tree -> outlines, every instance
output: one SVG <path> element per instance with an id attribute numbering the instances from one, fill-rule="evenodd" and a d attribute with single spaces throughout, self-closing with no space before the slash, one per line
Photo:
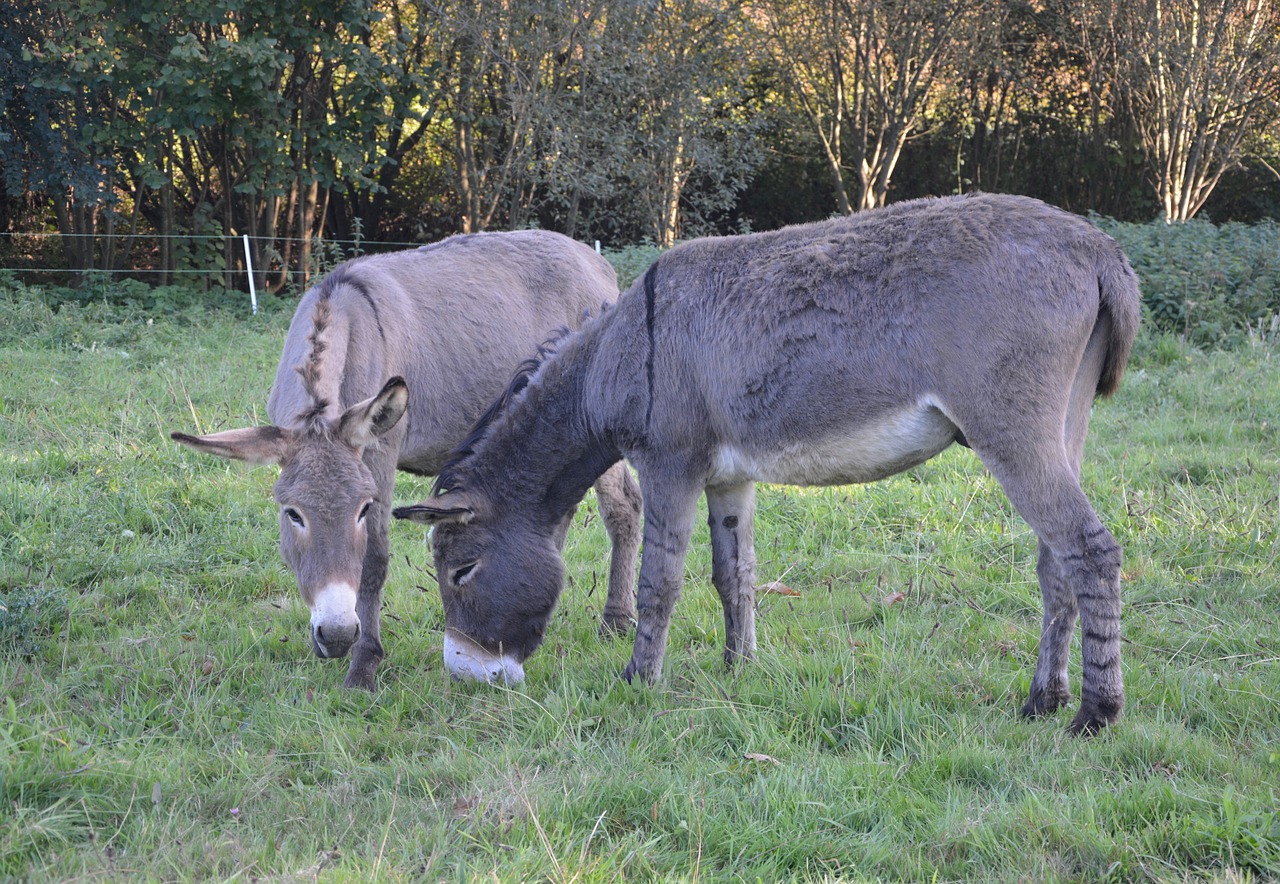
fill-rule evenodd
<path id="1" fill-rule="evenodd" d="M 401 133 L 413 117 L 402 96 L 419 85 L 397 65 L 393 47 L 392 57 L 372 51 L 372 30 L 395 1 L 285 4 L 282 0 L 196 0 L 176 6 L 161 0 L 141 0 L 121 5 L 98 0 L 45 0 L 32 5 L 39 30 L 26 51 L 40 62 L 34 84 L 60 99 L 45 106 L 51 129 L 66 134 L 69 155 L 97 177 L 45 185 L 65 240 L 71 268 L 117 269 L 131 237 L 144 225 L 161 234 L 160 268 L 167 273 L 185 261 L 206 267 L 218 259 L 199 237 L 208 234 L 250 233 L 256 269 L 276 265 L 269 284 L 283 286 L 292 267 L 306 282 L 312 239 L 323 232 L 328 196 L 335 190 L 374 189 L 386 159 L 377 152 L 381 132 Z M 240 262 L 240 246 L 228 244 L 221 259 L 229 269 Z"/>
<path id="2" fill-rule="evenodd" d="M 0 197 L 7 218 L 9 205 L 20 199 L 36 194 L 96 191 L 100 183 L 99 171 L 72 131 L 54 123 L 75 113 L 75 98 L 46 74 L 47 63 L 40 48 L 47 21 L 28 0 L 0 0 L 0 20 L 6 23 L 0 31 L 0 146 Z"/>
<path id="3" fill-rule="evenodd" d="M 546 0 L 505 0 L 501 3 L 453 0 L 428 5 L 442 38 L 443 115 L 448 118 L 464 230 L 480 230 L 495 224 L 520 227 L 540 217 L 554 217 L 566 231 L 580 231 L 587 213 L 599 224 L 610 211 L 613 229 L 626 228 L 633 216 L 648 238 L 665 245 L 674 241 L 684 222 L 731 205 L 758 153 L 750 136 L 757 124 L 741 111 L 745 65 L 737 49 L 738 5 L 724 0 L 581 0 L 568 4 Z"/>
<path id="4" fill-rule="evenodd" d="M 670 246 L 681 234 L 706 231 L 698 222 L 730 207 L 761 158 L 754 137 L 761 124 L 747 83 L 752 72 L 743 54 L 745 23 L 738 4 L 721 0 L 656 0 L 650 3 L 614 2 L 607 27 L 603 69 L 593 82 L 591 101 L 611 113 L 605 129 L 619 136 L 612 143 L 618 155 L 619 184 L 629 196 L 634 210 L 641 213 L 647 237 L 660 246 Z M 693 231 L 684 230 L 689 221 L 695 222 Z"/>
<path id="5" fill-rule="evenodd" d="M 761 0 L 756 16 L 765 43 L 823 147 L 840 211 L 847 213 L 856 208 L 849 196 L 847 171 L 851 166 L 858 181 L 857 209 L 884 205 L 892 176 L 907 140 L 919 127 L 936 83 L 970 46 L 971 5 L 957 0 Z"/>
<path id="6" fill-rule="evenodd" d="M 492 4 L 483 0 L 443 0 L 424 4 L 441 47 L 442 110 L 447 119 L 464 231 L 483 230 L 499 222 L 518 228 L 529 221 L 535 185 L 534 153 L 539 134 L 574 83 L 574 74 L 598 28 L 604 0 L 576 0 L 566 3 L 555 0 L 504 0 Z"/>
<path id="7" fill-rule="evenodd" d="M 1275 121 L 1280 108 L 1280 5 L 1271 0 L 1128 0 L 1103 7 L 1114 27 L 1122 65 L 1117 85 L 1139 130 L 1164 216 L 1168 222 L 1188 220 L 1203 206 L 1226 170 L 1239 162 L 1246 137 Z"/>

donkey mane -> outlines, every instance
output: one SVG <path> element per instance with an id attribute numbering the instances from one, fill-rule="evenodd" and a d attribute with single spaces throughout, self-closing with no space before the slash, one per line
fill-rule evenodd
<path id="1" fill-rule="evenodd" d="M 556 355 L 560 343 L 571 334 L 571 330 L 562 326 L 554 331 L 551 337 L 539 344 L 536 353 L 519 364 L 504 391 L 486 408 L 462 442 L 456 446 L 438 474 L 432 488 L 431 495 L 436 496 L 451 490 L 457 490 L 459 466 L 474 454 L 476 448 L 486 437 L 499 416 L 506 412 L 514 398 L 527 387 L 531 379 L 543 365 Z"/>
<path id="2" fill-rule="evenodd" d="M 310 404 L 297 414 L 297 421 L 302 425 L 304 432 L 329 436 L 332 430 L 326 415 L 332 403 L 321 391 L 323 358 L 328 348 L 325 337 L 332 323 L 333 308 L 332 299 L 338 288 L 344 285 L 354 286 L 373 307 L 379 334 L 385 338 L 377 310 L 369 294 L 349 272 L 347 265 L 343 265 L 323 279 L 316 288 L 317 298 L 311 317 L 311 330 L 307 337 L 309 349 L 303 361 L 294 367 L 301 380 L 301 386 Z"/>
<path id="3" fill-rule="evenodd" d="M 595 317 L 587 310 L 583 311 L 583 325 L 576 330 L 561 326 L 539 345 L 534 355 L 526 359 L 517 367 L 506 388 L 485 410 L 464 439 L 452 452 L 438 474 L 432 488 L 431 497 L 461 488 L 461 468 L 491 432 L 500 417 L 507 413 L 516 397 L 527 388 L 537 373 L 556 356 L 569 340 L 579 337 L 583 331 L 596 325 L 609 315 L 613 305 L 604 301 Z"/>

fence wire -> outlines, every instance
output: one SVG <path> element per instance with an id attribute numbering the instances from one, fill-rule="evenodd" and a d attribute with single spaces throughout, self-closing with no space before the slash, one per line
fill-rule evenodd
<path id="1" fill-rule="evenodd" d="M 49 260 L 50 241 L 60 243 L 69 240 L 106 240 L 103 234 L 66 234 L 42 231 L 0 231 L 0 269 L 23 276 L 28 274 L 52 280 L 63 278 L 79 282 L 131 278 L 150 283 L 163 279 L 203 280 L 234 289 L 249 289 L 248 269 L 240 251 L 245 236 L 132 234 L 114 235 L 117 242 L 127 246 L 118 257 L 121 266 L 111 268 L 95 267 L 75 268 Z M 261 253 L 268 266 L 251 268 L 259 280 L 285 278 L 287 286 L 317 279 L 338 263 L 368 253 L 417 248 L 425 243 L 378 240 L 248 236 L 250 242 L 267 244 Z M 155 267 L 153 249 L 158 249 L 162 241 L 184 244 L 219 242 L 223 245 L 208 256 L 216 266 L 204 268 L 190 266 L 192 258 L 184 257 L 183 266 L 167 269 Z M 308 268 L 282 267 L 279 246 L 311 243 L 311 255 Z M 22 251 L 36 252 L 22 260 Z"/>

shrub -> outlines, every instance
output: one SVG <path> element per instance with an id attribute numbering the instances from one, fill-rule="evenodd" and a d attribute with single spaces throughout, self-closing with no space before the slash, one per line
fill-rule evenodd
<path id="1" fill-rule="evenodd" d="M 1141 281 L 1149 331 L 1177 334 L 1184 341 L 1203 347 L 1233 346 L 1245 340 L 1251 328 L 1264 327 L 1280 312 L 1280 228 L 1271 220 L 1252 225 L 1231 222 L 1219 226 L 1202 219 L 1171 225 L 1158 221 L 1143 225 L 1096 218 L 1095 223 L 1121 243 Z"/>
<path id="2" fill-rule="evenodd" d="M 603 254 L 616 270 L 620 290 L 625 291 L 634 281 L 640 277 L 657 258 L 661 252 L 660 248 L 651 244 L 643 244 L 608 250 Z"/>

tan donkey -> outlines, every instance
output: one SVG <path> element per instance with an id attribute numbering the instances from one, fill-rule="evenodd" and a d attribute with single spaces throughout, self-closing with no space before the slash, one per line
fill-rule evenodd
<path id="1" fill-rule="evenodd" d="M 345 686 L 374 689 L 376 667 L 385 654 L 380 639 L 380 605 L 389 557 L 388 524 L 396 469 L 433 476 L 524 359 L 559 329 L 574 328 L 618 296 L 613 267 L 587 247 L 550 231 L 460 235 L 416 250 L 358 258 L 339 267 L 303 296 L 292 321 L 267 407 L 273 425 L 223 431 L 202 437 L 173 432 L 174 440 L 210 455 L 281 467 L 274 493 L 280 509 L 280 547 L 310 612 L 314 653 L 326 659 L 352 655 Z M 614 547 L 603 629 L 627 630 L 635 617 L 633 588 L 639 537 L 640 498 L 634 482 L 620 463 L 596 481 L 601 513 Z M 568 518 L 557 529 L 557 542 L 563 542 Z"/>

